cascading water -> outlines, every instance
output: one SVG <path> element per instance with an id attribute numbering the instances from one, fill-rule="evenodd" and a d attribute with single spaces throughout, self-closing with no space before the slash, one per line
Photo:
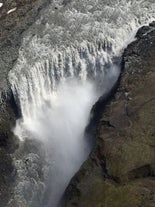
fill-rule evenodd
<path id="1" fill-rule="evenodd" d="M 47 9 L 43 11 L 39 20 L 26 32 L 20 49 L 18 61 L 9 75 L 9 79 L 15 99 L 21 110 L 22 118 L 18 120 L 14 132 L 21 140 L 20 146 L 14 155 L 14 160 L 17 171 L 17 176 L 12 199 L 8 205 L 15 203 L 15 206 L 46 207 L 56 207 L 67 185 L 71 178 L 76 172 L 87 157 L 90 151 L 90 147 L 84 136 L 84 131 L 89 119 L 89 114 L 92 106 L 100 95 L 108 92 L 118 78 L 121 52 L 133 38 L 138 28 L 142 25 L 146 24 L 155 18 L 155 5 L 154 0 L 143 1 L 143 0 L 132 1 L 124 0 L 111 1 L 101 0 L 80 0 L 64 1 L 58 0 L 52 2 Z"/>

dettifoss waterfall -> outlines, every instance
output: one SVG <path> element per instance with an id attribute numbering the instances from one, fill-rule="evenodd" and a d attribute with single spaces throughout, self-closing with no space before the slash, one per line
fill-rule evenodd
<path id="1" fill-rule="evenodd" d="M 91 147 L 88 141 L 84 135 L 85 128 L 89 122 L 90 110 L 99 97 L 109 91 L 117 80 L 120 70 L 121 54 L 129 42 L 133 41 L 137 30 L 141 26 L 147 24 L 155 18 L 155 4 L 154 0 L 90 0 L 53 0 L 49 6 L 41 12 L 39 19 L 26 31 L 20 48 L 18 60 L 9 74 L 9 79 L 16 102 L 21 111 L 21 118 L 17 121 L 14 132 L 20 140 L 20 144 L 19 148 L 13 155 L 15 166 L 17 170 L 16 180 L 12 197 L 8 205 L 15 202 L 14 206 L 27 207 L 58 207 L 61 198 L 70 180 L 78 170 L 90 153 Z"/>

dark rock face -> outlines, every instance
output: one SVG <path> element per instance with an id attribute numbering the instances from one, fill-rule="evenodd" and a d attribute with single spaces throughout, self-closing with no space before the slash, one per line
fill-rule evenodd
<path id="1" fill-rule="evenodd" d="M 7 78 L 9 70 L 12 69 L 13 65 L 18 57 L 18 52 L 22 38 L 22 34 L 35 20 L 39 14 L 39 11 L 47 5 L 50 0 L 2 0 L 3 5 L 0 9 L 0 71 L 0 206 L 6 206 L 11 195 L 11 187 L 13 183 L 15 175 L 15 171 L 14 167 L 12 163 L 11 153 L 13 153 L 18 146 L 18 142 L 12 131 L 12 129 L 15 125 L 16 118 L 20 115 L 18 111 L 12 95 L 10 91 L 8 82 Z"/>
<path id="2" fill-rule="evenodd" d="M 137 34 L 137 40 L 129 45 L 124 52 L 122 66 L 122 70 L 119 81 L 118 80 L 117 90 L 113 97 L 101 111 L 101 117 L 98 124 L 96 135 L 96 143 L 93 150 L 88 159 L 83 165 L 79 171 L 72 180 L 65 194 L 65 206 L 68 207 L 74 206 L 81 207 L 151 207 L 155 206 L 155 57 L 155 24 L 153 23 L 148 27 L 142 27 Z"/>
<path id="3" fill-rule="evenodd" d="M 13 132 L 11 130 L 15 125 L 15 120 L 16 122 L 17 115 L 14 109 L 14 100 L 12 96 L 10 94 L 10 97 L 3 96 L 1 99 L 0 116 L 1 114 L 0 123 L 0 148 L 4 148 L 9 153 L 13 152 L 15 147 L 14 138 Z"/>
<path id="4" fill-rule="evenodd" d="M 12 131 L 13 126 L 14 127 L 17 114 L 16 113 L 14 109 L 14 101 L 12 95 L 8 97 L 6 97 L 3 93 L 1 97 L 0 110 L 0 196 L 0 206 L 6 206 L 8 199 L 11 195 L 11 187 L 13 183 L 15 174 L 15 170 L 12 161 L 11 155 L 10 155 L 18 146 L 18 142 Z"/>

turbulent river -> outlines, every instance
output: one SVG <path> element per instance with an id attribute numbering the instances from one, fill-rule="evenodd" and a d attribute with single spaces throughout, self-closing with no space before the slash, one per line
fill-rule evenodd
<path id="1" fill-rule="evenodd" d="M 57 207 L 66 188 L 70 180 L 78 170 L 90 153 L 91 147 L 88 141 L 89 137 L 85 137 L 85 128 L 89 122 L 90 110 L 99 97 L 109 91 L 118 78 L 120 70 L 121 55 L 124 48 L 132 41 L 137 30 L 141 26 L 147 24 L 155 19 L 155 5 L 154 0 L 81 0 L 53 0 L 48 7 L 42 11 L 38 20 L 25 32 L 19 53 L 19 57 L 14 67 L 10 72 L 9 79 L 15 99 L 21 111 L 21 117 L 17 122 L 14 132 L 20 140 L 20 145 L 18 150 L 14 153 L 13 157 L 17 173 L 13 195 L 9 205 L 15 202 L 14 206 L 31 207 Z"/>

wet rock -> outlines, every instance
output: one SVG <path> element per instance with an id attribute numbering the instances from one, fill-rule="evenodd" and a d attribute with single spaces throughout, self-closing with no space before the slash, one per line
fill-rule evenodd
<path id="1" fill-rule="evenodd" d="M 14 177 L 15 173 L 14 166 L 13 166 L 11 157 L 4 149 L 0 149 L 0 206 L 6 206 L 7 200 L 8 202 L 8 197 L 12 196 L 11 195 L 11 187 L 14 181 Z"/>
<path id="2" fill-rule="evenodd" d="M 122 64 L 122 70 L 116 89 L 116 93 L 111 92 L 112 98 L 106 104 L 100 111 L 100 116 L 97 127 L 96 136 L 96 143 L 88 159 L 83 165 L 79 171 L 72 180 L 65 193 L 64 198 L 66 207 L 70 207 L 74 206 L 79 207 L 144 207 L 151 207 L 155 206 L 155 128 L 155 58 L 155 26 L 153 22 L 149 27 L 142 27 L 137 34 L 137 40 L 129 45 L 124 52 Z"/>
<path id="3" fill-rule="evenodd" d="M 150 23 L 149 26 L 151 27 L 155 27 L 155 21 L 154 21 Z"/>
<path id="4" fill-rule="evenodd" d="M 137 38 L 141 38 L 145 35 L 147 35 L 147 34 L 151 29 L 151 28 L 147 26 L 144 26 L 140 29 L 139 29 L 136 35 Z"/>

